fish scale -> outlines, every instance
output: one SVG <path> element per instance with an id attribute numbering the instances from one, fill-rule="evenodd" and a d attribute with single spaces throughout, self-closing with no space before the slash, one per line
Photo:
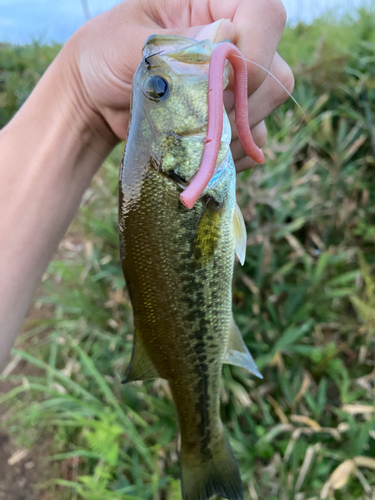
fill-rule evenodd
<path id="1" fill-rule="evenodd" d="M 204 205 L 200 203 L 193 211 L 185 208 L 179 201 L 179 190 L 174 182 L 150 169 L 143 184 L 139 203 L 126 214 L 123 236 L 127 242 L 127 252 L 123 261 L 123 268 L 133 304 L 136 330 L 145 331 L 153 338 L 152 349 L 148 353 L 160 375 L 171 381 L 171 387 L 178 413 L 185 423 L 186 432 L 197 447 L 203 438 L 210 443 L 205 430 L 211 420 L 218 428 L 219 400 L 220 391 L 215 381 L 220 380 L 222 359 L 229 329 L 229 316 L 231 308 L 231 296 L 225 273 L 231 278 L 234 255 L 233 249 L 227 246 L 218 252 L 206 269 L 197 270 L 191 259 L 194 236 Z M 175 226 L 172 218 L 165 227 L 166 214 L 171 212 L 177 204 L 179 212 L 183 212 Z M 160 228 L 160 224 L 164 224 L 164 231 L 153 234 L 151 239 L 142 230 L 143 226 Z M 191 414 L 191 408 L 199 408 L 200 418 L 185 416 Z M 202 429 L 202 415 L 212 413 L 205 424 Z M 156 191 L 167 194 L 158 198 L 150 195 Z M 194 364 L 185 366 L 184 359 L 195 359 Z M 179 353 L 175 353 L 176 347 L 174 337 L 178 338 Z M 141 230 L 145 237 L 145 242 L 136 234 Z M 221 236 L 224 242 L 227 238 L 224 230 Z M 208 363 L 208 359 L 213 358 L 219 362 Z M 174 380 L 182 390 L 177 390 Z M 207 386 L 212 379 L 212 388 Z M 210 401 L 210 412 L 206 408 Z M 198 376 L 199 382 L 193 383 Z M 170 343 L 166 337 L 173 339 Z M 198 356 L 197 349 L 202 351 Z"/>

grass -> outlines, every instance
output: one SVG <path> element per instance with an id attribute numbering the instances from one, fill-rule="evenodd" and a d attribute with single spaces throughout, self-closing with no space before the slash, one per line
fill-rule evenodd
<path id="1" fill-rule="evenodd" d="M 304 110 L 303 114 L 289 101 L 268 119 L 269 136 L 266 166 L 241 174 L 237 195 L 247 224 L 249 241 L 245 266 L 236 266 L 233 290 L 235 317 L 265 379 L 259 382 L 238 368 L 223 366 L 222 417 L 241 468 L 246 500 L 374 499 L 375 488 L 375 213 L 374 139 L 375 83 L 373 14 L 362 10 L 359 19 L 334 26 L 318 20 L 314 25 L 287 29 L 280 47 L 281 55 L 293 65 L 297 82 L 294 94 Z M 9 404 L 11 415 L 6 424 L 22 445 L 30 446 L 40 438 L 51 438 L 53 454 L 45 459 L 58 465 L 58 472 L 40 487 L 57 499 L 143 499 L 180 500 L 176 414 L 167 385 L 160 380 L 143 384 L 120 385 L 131 353 L 132 314 L 119 263 L 117 231 L 117 179 L 122 150 L 119 146 L 105 163 L 86 195 L 79 214 L 60 246 L 58 258 L 50 264 L 34 308 L 40 311 L 25 329 L 13 353 L 37 368 L 39 375 L 27 377 L 10 374 L 7 379 L 14 382 L 14 389 L 1 399 Z M 23 100 L 59 48 L 33 47 L 0 47 L 0 100 L 7 103 L 0 116 L 3 125 Z"/>

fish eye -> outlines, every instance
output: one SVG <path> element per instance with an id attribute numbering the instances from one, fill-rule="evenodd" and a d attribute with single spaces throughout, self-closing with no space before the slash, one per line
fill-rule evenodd
<path id="1" fill-rule="evenodd" d="M 164 99 L 168 97 L 170 88 L 169 82 L 164 78 L 158 75 L 153 75 L 147 79 L 144 85 L 143 92 L 145 96 L 149 99 L 154 101 L 159 102 L 160 99 Z"/>

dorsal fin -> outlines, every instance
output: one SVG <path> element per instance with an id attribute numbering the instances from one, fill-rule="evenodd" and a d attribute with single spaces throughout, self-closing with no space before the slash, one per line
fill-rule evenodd
<path id="1" fill-rule="evenodd" d="M 134 337 L 133 349 L 132 353 L 132 357 L 126 373 L 124 383 L 135 381 L 152 379 L 160 377 L 156 369 L 148 355 L 145 349 L 140 335 L 135 332 Z"/>
<path id="2" fill-rule="evenodd" d="M 244 342 L 241 334 L 232 316 L 230 327 L 230 329 L 226 351 L 224 355 L 223 363 L 235 365 L 244 368 L 262 380 L 263 378 L 256 365 L 254 360 Z"/>
<path id="3" fill-rule="evenodd" d="M 246 229 L 243 217 L 240 208 L 236 202 L 233 220 L 233 224 L 234 246 L 235 252 L 239 259 L 242 266 L 244 264 L 246 253 L 247 240 L 247 236 Z"/>

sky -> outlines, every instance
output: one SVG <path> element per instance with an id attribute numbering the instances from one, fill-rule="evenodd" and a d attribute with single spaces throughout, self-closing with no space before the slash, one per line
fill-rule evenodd
<path id="1" fill-rule="evenodd" d="M 97 15 L 115 5 L 121 0 L 0 0 L 0 42 L 8 42 L 20 44 L 24 44 L 36 39 L 44 43 L 58 42 L 63 44 L 85 21 L 85 17 L 82 2 L 87 1 L 91 16 Z M 288 14 L 288 19 L 291 24 L 295 24 L 299 20 L 309 23 L 316 17 L 321 15 L 329 9 L 336 15 L 340 16 L 346 12 L 362 5 L 374 5 L 375 0 L 283 0 Z"/>

